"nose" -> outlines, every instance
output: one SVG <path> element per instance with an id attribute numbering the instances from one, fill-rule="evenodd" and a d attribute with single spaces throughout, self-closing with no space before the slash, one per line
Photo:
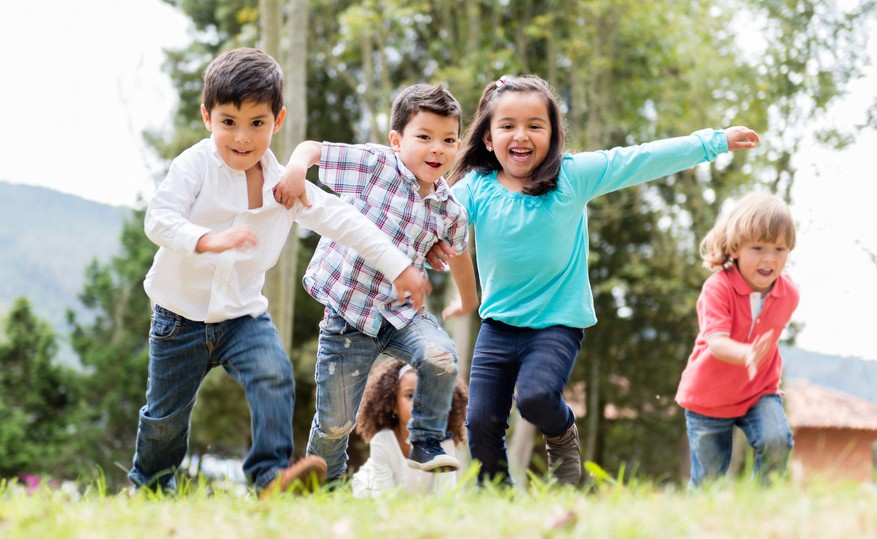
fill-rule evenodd
<path id="1" fill-rule="evenodd" d="M 235 134 L 235 141 L 239 143 L 245 143 L 249 141 L 249 132 L 245 129 L 238 129 Z"/>
<path id="2" fill-rule="evenodd" d="M 521 128 L 516 129 L 514 133 L 514 140 L 517 141 L 521 141 L 525 140 L 529 137 L 528 136 L 526 128 L 521 127 Z"/>

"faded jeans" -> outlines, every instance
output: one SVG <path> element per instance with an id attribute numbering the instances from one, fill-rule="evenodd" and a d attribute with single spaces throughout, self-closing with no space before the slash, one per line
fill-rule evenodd
<path id="1" fill-rule="evenodd" d="M 513 397 L 523 418 L 532 423 L 546 436 L 551 437 L 565 433 L 574 424 L 575 416 L 563 397 L 563 391 L 571 375 L 584 335 L 584 329 L 559 326 L 537 329 L 516 327 L 485 318 L 478 335 L 472 360 L 466 425 L 468 429 L 470 453 L 473 459 L 481 463 L 479 481 L 497 479 L 509 481 L 509 472 L 505 433 L 508 427 Z"/>
<path id="2" fill-rule="evenodd" d="M 454 343 L 432 314 L 424 312 L 401 330 L 384 321 L 376 337 L 368 336 L 348 324 L 343 317 L 328 312 L 321 322 L 315 377 L 316 383 L 316 413 L 312 423 L 307 453 L 323 457 L 328 464 L 327 481 L 338 480 L 344 475 L 348 459 L 347 450 L 349 434 L 354 430 L 357 414 L 370 370 L 381 353 L 409 362 L 417 372 L 418 380 L 413 398 L 411 417 L 409 424 L 409 441 L 414 442 L 430 439 L 444 440 L 447 428 L 447 421 L 457 374 L 457 357 Z"/>
<path id="3" fill-rule="evenodd" d="M 781 472 L 785 470 L 787 460 L 793 446 L 793 438 L 783 409 L 782 398 L 775 393 L 763 397 L 741 417 L 725 418 L 708 417 L 688 410 L 685 413 L 690 450 L 691 470 L 690 488 L 698 487 L 706 481 L 722 477 L 728 472 L 732 453 L 733 430 L 735 426 L 743 431 L 749 443 L 755 450 L 754 473 L 763 477 L 772 472 Z"/>
<path id="4" fill-rule="evenodd" d="M 135 485 L 153 488 L 174 489 L 176 485 L 173 475 L 182 462 L 188 449 L 190 420 L 198 389 L 209 370 L 220 365 L 243 387 L 251 411 L 252 445 L 244 458 L 243 471 L 258 489 L 265 487 L 275 476 L 279 468 L 287 467 L 293 452 L 292 420 L 294 401 L 294 382 L 291 365 L 270 317 L 267 312 L 255 317 L 246 316 L 217 323 L 207 323 L 191 321 L 159 306 L 155 306 L 150 328 L 149 371 L 145 406 L 141 408 L 133 466 L 128 477 Z"/>

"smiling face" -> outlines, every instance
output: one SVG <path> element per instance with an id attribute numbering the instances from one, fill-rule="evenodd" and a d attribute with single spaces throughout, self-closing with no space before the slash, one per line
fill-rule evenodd
<path id="1" fill-rule="evenodd" d="M 208 112 L 205 106 L 201 106 L 202 118 L 207 129 L 212 132 L 217 149 L 224 162 L 233 169 L 240 171 L 246 171 L 258 164 L 271 142 L 272 136 L 281 128 L 285 115 L 285 109 L 281 109 L 276 119 L 269 104 L 248 100 L 241 103 L 240 108 L 230 103 L 215 106 Z"/>
<path id="2" fill-rule="evenodd" d="M 784 241 L 775 242 L 763 241 L 746 241 L 732 255 L 737 261 L 737 265 L 741 275 L 754 291 L 759 292 L 763 295 L 767 294 L 782 271 L 787 261 L 789 250 Z"/>
<path id="3" fill-rule="evenodd" d="M 549 152 L 552 132 L 550 117 L 544 97 L 534 92 L 509 92 L 499 96 L 495 104 L 489 130 L 483 140 L 488 149 L 494 152 L 502 167 L 504 176 L 513 184 L 526 185 L 533 176 L 533 172 L 545 159 Z"/>
<path id="4" fill-rule="evenodd" d="M 459 131 L 459 122 L 457 118 L 439 115 L 428 111 L 421 111 L 412 117 L 401 133 L 393 129 L 389 134 L 390 144 L 393 150 L 399 153 L 399 157 L 403 163 L 415 176 L 420 186 L 420 196 L 424 197 L 433 192 L 435 182 L 449 170 L 460 146 Z"/>

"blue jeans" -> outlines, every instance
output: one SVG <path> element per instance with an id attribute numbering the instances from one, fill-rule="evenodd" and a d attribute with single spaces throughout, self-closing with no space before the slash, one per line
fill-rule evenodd
<path id="1" fill-rule="evenodd" d="M 508 423 L 513 397 L 522 417 L 533 424 L 545 435 L 550 437 L 565 433 L 573 424 L 575 416 L 563 398 L 563 391 L 569 379 L 584 336 L 584 329 L 561 326 L 554 326 L 542 329 L 520 328 L 485 318 L 478 335 L 472 357 L 467 418 L 470 453 L 473 459 L 481 461 L 479 480 L 498 478 L 508 480 L 509 474 L 505 432 L 509 427 Z"/>
<path id="2" fill-rule="evenodd" d="M 412 320 L 406 327 L 399 329 L 384 321 L 376 337 L 368 336 L 348 324 L 344 318 L 328 311 L 321 323 L 315 376 L 316 384 L 316 412 L 312 423 L 307 452 L 324 458 L 328 464 L 327 480 L 337 480 L 343 476 L 346 469 L 349 434 L 354 430 L 357 414 L 368 376 L 374 362 L 381 353 L 409 362 L 417 372 L 418 380 L 413 398 L 411 418 L 409 425 L 409 441 L 414 442 L 430 439 L 444 440 L 447 427 L 447 420 L 458 370 L 455 345 L 447 333 L 430 313 L 424 313 Z"/>
<path id="3" fill-rule="evenodd" d="M 737 426 L 743 431 L 749 443 L 755 450 L 754 472 L 764 477 L 771 472 L 783 472 L 794 442 L 783 407 L 780 395 L 773 394 L 763 396 L 743 417 L 723 418 L 710 417 L 686 410 L 685 415 L 690 448 L 691 476 L 689 487 L 698 487 L 705 481 L 722 477 L 728 472 L 732 451 L 733 428 Z"/>
<path id="4" fill-rule="evenodd" d="M 133 466 L 128 476 L 135 485 L 171 489 L 175 488 L 174 473 L 182 462 L 187 451 L 190 420 L 198 389 L 209 370 L 220 364 L 243 387 L 251 411 L 252 445 L 244 458 L 243 469 L 249 480 L 259 489 L 265 487 L 275 476 L 279 468 L 287 467 L 293 452 L 292 422 L 294 402 L 294 382 L 291 365 L 270 317 L 266 312 L 256 317 L 246 316 L 217 323 L 206 323 L 191 321 L 159 306 L 155 306 L 150 328 L 149 371 L 145 406 L 141 408 Z"/>

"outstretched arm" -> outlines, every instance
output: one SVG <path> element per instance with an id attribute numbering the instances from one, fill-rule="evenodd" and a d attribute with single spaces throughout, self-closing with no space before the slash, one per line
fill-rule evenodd
<path id="1" fill-rule="evenodd" d="M 728 363 L 745 366 L 750 380 L 754 378 L 757 372 L 759 364 L 773 344 L 773 329 L 759 336 L 751 343 L 742 343 L 732 339 L 726 335 L 718 335 L 708 338 L 707 342 L 711 353 L 715 358 Z"/>
<path id="2" fill-rule="evenodd" d="M 285 170 L 282 174 L 278 183 L 273 189 L 275 198 L 278 203 L 282 204 L 288 209 L 292 207 L 296 200 L 300 199 L 305 207 L 310 207 L 310 203 L 305 186 L 307 170 L 312 166 L 319 164 L 322 146 L 318 141 L 304 141 L 297 146 L 293 152 Z"/>

